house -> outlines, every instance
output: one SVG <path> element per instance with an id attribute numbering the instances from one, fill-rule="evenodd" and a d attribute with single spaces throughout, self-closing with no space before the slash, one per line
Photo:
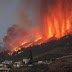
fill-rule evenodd
<path id="1" fill-rule="evenodd" d="M 38 61 L 38 64 L 42 64 L 44 62 L 42 61 Z"/>
<path id="2" fill-rule="evenodd" d="M 4 67 L 3 66 L 3 64 L 0 64 L 0 68 Z"/>
<path id="3" fill-rule="evenodd" d="M 43 64 L 43 61 L 38 61 L 34 63 L 35 65 L 38 64 Z"/>
<path id="4" fill-rule="evenodd" d="M 34 63 L 35 65 L 40 64 L 51 64 L 53 62 L 51 61 L 48 62 L 47 60 L 45 61 L 39 61 Z"/>
<path id="5" fill-rule="evenodd" d="M 31 59 L 23 59 L 23 62 L 26 64 L 28 64 L 30 60 Z"/>
<path id="6" fill-rule="evenodd" d="M 15 62 L 13 65 L 13 67 L 17 68 L 21 67 L 22 63 L 23 62 Z"/>
<path id="7" fill-rule="evenodd" d="M 0 72 L 9 72 L 11 70 L 8 68 L 0 68 Z"/>
<path id="8" fill-rule="evenodd" d="M 11 62 L 13 61 L 4 60 L 6 61 L 2 62 L 4 68 L 6 68 L 13 63 Z"/>
<path id="9" fill-rule="evenodd" d="M 8 64 L 8 65 L 13 63 L 11 62 L 13 61 L 4 60 L 6 61 L 2 62 L 2 64 Z"/>

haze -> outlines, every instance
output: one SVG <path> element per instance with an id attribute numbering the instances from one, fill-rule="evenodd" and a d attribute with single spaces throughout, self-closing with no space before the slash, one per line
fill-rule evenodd
<path id="1" fill-rule="evenodd" d="M 6 35 L 6 30 L 7 32 L 8 27 L 13 26 L 11 25 L 16 24 L 18 19 L 17 18 L 17 10 L 19 6 L 19 0 L 0 0 L 0 41 L 2 41 L 4 36 Z"/>

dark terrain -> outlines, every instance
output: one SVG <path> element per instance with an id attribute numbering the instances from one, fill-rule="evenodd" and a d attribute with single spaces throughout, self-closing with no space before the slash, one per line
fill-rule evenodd
<path id="1" fill-rule="evenodd" d="M 72 36 L 71 35 L 67 35 L 63 37 L 58 40 L 53 40 L 49 42 L 44 43 L 40 45 L 36 45 L 32 47 L 31 46 L 27 48 L 20 48 L 22 49 L 17 52 L 14 52 L 12 56 L 9 56 L 8 53 L 10 51 L 5 51 L 1 53 L 0 54 L 0 61 L 3 61 L 7 59 L 7 60 L 20 61 L 21 59 L 21 62 L 23 58 L 28 58 L 29 56 L 30 49 L 32 51 L 33 59 L 34 62 L 39 60 L 44 61 L 48 60 L 46 61 L 51 61 L 53 62 L 49 65 L 47 64 L 43 65 L 45 64 L 37 65 L 32 66 L 34 67 L 24 67 L 17 69 L 12 69 L 12 72 L 72 72 Z M 18 54 L 18 52 L 21 52 L 19 51 L 24 51 L 22 53 Z M 59 58 L 59 60 L 56 59 Z"/>
<path id="2" fill-rule="evenodd" d="M 67 55 L 71 55 L 72 53 L 72 36 L 70 35 L 66 35 L 68 36 L 65 36 L 61 38 L 58 40 L 53 40 L 49 42 L 41 44 L 42 45 L 36 45 L 31 47 L 31 46 L 27 48 L 20 48 L 22 49 L 17 52 L 14 52 L 12 56 L 9 56 L 8 53 L 10 51 L 5 51 L 1 53 L 0 54 L 0 61 L 7 60 L 5 59 L 14 60 L 22 60 L 24 58 L 28 58 L 29 54 L 29 51 L 32 50 L 33 58 L 34 56 L 35 60 L 49 60 L 53 58 L 61 57 Z M 24 51 L 22 53 L 18 54 L 18 52 L 21 52 L 19 51 Z M 38 57 L 39 57 L 39 58 L 38 59 Z"/>

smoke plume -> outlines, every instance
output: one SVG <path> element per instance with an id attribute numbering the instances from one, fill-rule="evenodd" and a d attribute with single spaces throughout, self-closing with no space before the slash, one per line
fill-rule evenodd
<path id="1" fill-rule="evenodd" d="M 8 28 L 7 32 L 7 36 L 4 37 L 4 41 L 8 48 L 12 49 L 12 50 L 17 48 L 21 46 L 26 47 L 34 45 L 37 45 L 49 40 L 54 38 L 58 39 L 68 34 L 71 34 L 72 24 L 72 0 L 20 0 L 22 1 L 21 4 L 21 9 L 19 11 L 19 20 L 18 24 L 13 25 L 12 27 Z"/>

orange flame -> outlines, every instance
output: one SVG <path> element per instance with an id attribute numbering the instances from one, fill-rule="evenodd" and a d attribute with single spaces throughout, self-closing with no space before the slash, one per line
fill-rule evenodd
<path id="1" fill-rule="evenodd" d="M 29 37 L 32 39 L 33 38 L 35 38 L 34 41 L 29 40 L 29 38 L 26 38 L 27 40 L 23 42 L 21 42 L 21 44 L 17 47 L 13 49 L 15 50 L 12 50 L 17 52 L 17 51 L 22 49 L 18 47 L 24 45 L 22 46 L 25 48 L 31 46 L 35 44 L 39 45 L 39 44 L 43 43 L 47 40 L 53 37 L 57 38 L 58 39 L 66 35 L 67 35 L 67 34 L 72 32 L 71 28 L 72 24 L 71 25 L 72 19 L 72 12 L 71 5 L 70 1 L 72 0 L 65 0 L 65 2 L 63 5 L 63 0 L 55 0 L 59 2 L 56 2 L 55 6 L 51 8 L 51 7 L 48 6 L 48 8 L 47 6 L 48 12 L 46 12 L 43 14 L 42 15 L 42 19 L 43 25 L 42 25 L 38 28 L 41 28 L 43 26 L 42 30 L 43 28 L 43 35 L 42 32 L 37 28 L 33 28 L 31 31 L 31 33 Z M 22 52 L 17 53 L 19 54 Z M 12 53 L 11 54 L 12 56 Z"/>

